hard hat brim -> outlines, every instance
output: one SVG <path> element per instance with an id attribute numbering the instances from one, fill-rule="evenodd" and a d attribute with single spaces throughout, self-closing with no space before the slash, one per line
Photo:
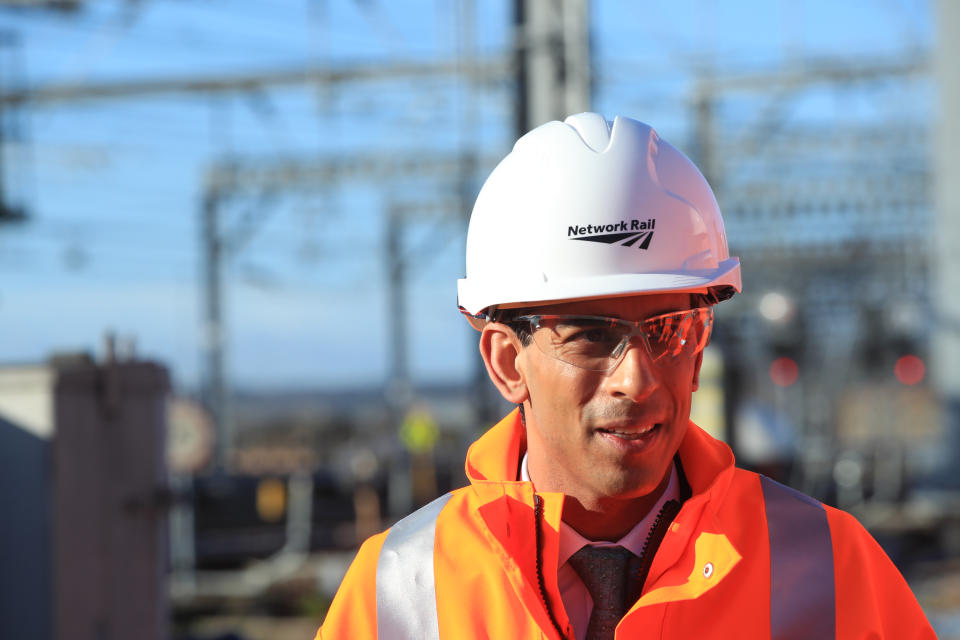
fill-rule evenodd
<path id="1" fill-rule="evenodd" d="M 479 283 L 465 278 L 458 280 L 458 305 L 471 315 L 477 315 L 494 304 L 498 308 L 509 308 L 620 296 L 705 290 L 721 286 L 731 286 L 739 293 L 742 287 L 739 258 L 732 257 L 720 262 L 717 269 L 663 273 L 614 274 L 598 276 L 568 277 L 552 280 L 545 274 L 542 282 L 532 283 L 523 281 Z"/>

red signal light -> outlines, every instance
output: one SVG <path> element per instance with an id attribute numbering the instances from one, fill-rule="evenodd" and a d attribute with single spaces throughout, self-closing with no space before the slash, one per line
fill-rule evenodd
<path id="1" fill-rule="evenodd" d="M 797 381 L 799 374 L 799 367 L 794 359 L 787 357 L 781 357 L 776 359 L 770 364 L 769 375 L 773 383 L 781 387 L 788 387 L 792 385 Z"/>
<path id="2" fill-rule="evenodd" d="M 922 381 L 925 376 L 925 365 L 922 359 L 912 354 L 901 356 L 896 362 L 894 368 L 894 373 L 898 381 L 905 385 L 914 385 Z"/>

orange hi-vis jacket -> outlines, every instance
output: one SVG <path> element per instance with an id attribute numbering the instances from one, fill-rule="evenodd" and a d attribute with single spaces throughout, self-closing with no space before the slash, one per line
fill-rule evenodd
<path id="1" fill-rule="evenodd" d="M 691 423 L 678 453 L 690 494 L 673 518 L 662 518 L 641 561 L 644 573 L 641 596 L 619 622 L 615 638 L 725 639 L 784 638 L 897 639 L 936 638 L 908 585 L 880 547 L 853 517 L 751 472 L 735 468 L 731 450 Z M 557 493 L 535 493 L 532 483 L 516 480 L 527 442 L 516 410 L 472 444 L 465 463 L 470 485 L 443 496 L 364 543 L 347 573 L 316 639 L 509 639 L 574 638 L 557 585 L 559 528 L 564 497 Z"/>

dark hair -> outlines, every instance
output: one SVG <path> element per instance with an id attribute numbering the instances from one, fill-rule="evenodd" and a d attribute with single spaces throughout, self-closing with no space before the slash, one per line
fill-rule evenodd
<path id="1" fill-rule="evenodd" d="M 705 294 L 692 294 L 692 302 L 694 307 L 701 307 L 712 306 L 731 298 L 737 293 L 733 286 L 726 285 L 724 286 L 711 287 Z"/>
<path id="2" fill-rule="evenodd" d="M 525 315 L 531 315 L 530 310 L 519 308 L 513 308 L 509 309 L 498 309 L 491 314 L 492 321 L 504 324 L 511 328 L 517 336 L 523 346 L 528 347 L 532 339 L 531 326 L 529 321 L 515 319 Z"/>

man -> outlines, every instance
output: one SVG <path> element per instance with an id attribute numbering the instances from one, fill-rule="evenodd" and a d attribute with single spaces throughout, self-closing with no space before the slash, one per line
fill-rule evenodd
<path id="1" fill-rule="evenodd" d="M 904 580 L 877 544 L 853 518 L 761 476 L 735 468 L 731 450 L 689 421 L 690 404 L 713 319 L 712 306 L 741 290 L 740 264 L 729 256 L 721 214 L 709 186 L 692 163 L 645 124 L 620 116 L 613 122 L 587 112 L 541 126 L 520 139 L 487 180 L 473 210 L 467 242 L 467 276 L 458 283 L 460 308 L 480 334 L 479 348 L 492 383 L 517 408 L 470 447 L 465 465 L 470 485 L 440 498 L 363 544 L 330 609 L 317 638 L 589 638 L 934 638 L 933 632 Z"/>

